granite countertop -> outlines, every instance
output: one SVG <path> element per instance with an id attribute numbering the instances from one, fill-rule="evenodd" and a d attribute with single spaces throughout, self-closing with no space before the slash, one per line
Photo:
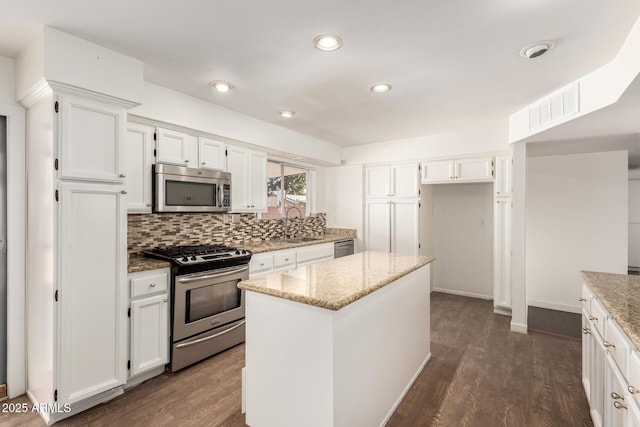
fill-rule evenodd
<path id="1" fill-rule="evenodd" d="M 286 239 L 277 239 L 241 244 L 236 245 L 242 248 L 251 250 L 254 254 L 263 252 L 267 252 L 285 249 L 289 249 L 299 247 L 333 242 L 343 240 L 356 238 L 355 230 L 351 233 L 327 233 L 321 236 L 312 236 L 315 240 L 304 242 L 292 242 Z"/>
<path id="2" fill-rule="evenodd" d="M 331 310 L 338 310 L 419 268 L 433 261 L 433 257 L 367 251 L 336 259 L 316 263 L 294 270 L 278 273 L 273 273 L 263 277 L 240 282 L 238 288 L 258 292 Z"/>
<path id="3" fill-rule="evenodd" d="M 594 294 L 626 334 L 638 350 L 640 349 L 640 276 L 635 276 L 619 274 L 605 273 L 582 271 L 581 275 Z"/>
<path id="4" fill-rule="evenodd" d="M 332 231 L 328 232 L 321 236 L 312 236 L 315 240 L 304 242 L 293 242 L 289 240 L 282 239 L 248 243 L 234 243 L 231 245 L 244 249 L 250 249 L 254 254 L 259 253 L 319 244 L 333 242 L 343 240 L 356 238 L 356 231 L 349 229 L 331 229 Z M 130 253 L 128 263 L 128 273 L 171 267 L 171 263 L 167 261 L 146 257 L 141 253 Z"/>
<path id="5" fill-rule="evenodd" d="M 128 263 L 128 273 L 131 273 L 144 271 L 171 267 L 171 263 L 168 261 L 146 257 L 140 253 L 129 254 Z"/>

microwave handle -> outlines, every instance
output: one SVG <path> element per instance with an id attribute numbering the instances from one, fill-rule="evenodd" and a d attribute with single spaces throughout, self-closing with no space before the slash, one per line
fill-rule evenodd
<path id="1" fill-rule="evenodd" d="M 222 189 L 223 185 L 222 184 L 218 184 L 217 186 L 217 190 L 218 194 L 217 193 L 218 199 L 218 207 L 223 207 L 222 193 Z"/>

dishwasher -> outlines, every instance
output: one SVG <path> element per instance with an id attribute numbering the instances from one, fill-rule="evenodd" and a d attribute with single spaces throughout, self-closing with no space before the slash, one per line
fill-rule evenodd
<path id="1" fill-rule="evenodd" d="M 337 258 L 345 256 L 354 254 L 354 239 L 347 239 L 349 240 L 338 241 L 334 243 L 334 258 Z"/>

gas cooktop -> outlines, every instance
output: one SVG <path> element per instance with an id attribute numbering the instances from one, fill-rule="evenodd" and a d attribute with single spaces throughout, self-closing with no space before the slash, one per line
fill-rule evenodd
<path id="1" fill-rule="evenodd" d="M 253 253 L 249 250 L 243 249 L 217 244 L 212 245 L 201 245 L 160 247 L 146 251 L 142 251 L 148 256 L 168 260 L 179 266 L 184 266 L 202 264 L 211 264 L 226 263 L 233 260 L 240 264 L 244 260 L 247 264 Z"/>

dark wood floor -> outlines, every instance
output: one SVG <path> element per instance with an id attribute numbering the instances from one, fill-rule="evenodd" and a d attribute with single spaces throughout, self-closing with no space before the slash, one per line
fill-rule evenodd
<path id="1" fill-rule="evenodd" d="M 431 347 L 432 357 L 388 423 L 389 427 L 444 426 L 513 427 L 536 426 L 592 426 L 587 403 L 580 379 L 581 345 L 579 340 L 537 333 L 525 335 L 509 332 L 509 317 L 492 314 L 492 302 L 440 293 L 432 293 L 432 332 Z M 244 417 L 240 412 L 240 370 L 244 363 L 244 344 L 174 375 L 157 377 L 111 401 L 57 424 L 63 426 L 219 426 L 230 427 L 245 426 Z M 43 426 L 43 421 L 35 414 L 0 414 L 0 426 Z M 27 398 L 21 397 L 11 402 L 25 402 Z"/>

